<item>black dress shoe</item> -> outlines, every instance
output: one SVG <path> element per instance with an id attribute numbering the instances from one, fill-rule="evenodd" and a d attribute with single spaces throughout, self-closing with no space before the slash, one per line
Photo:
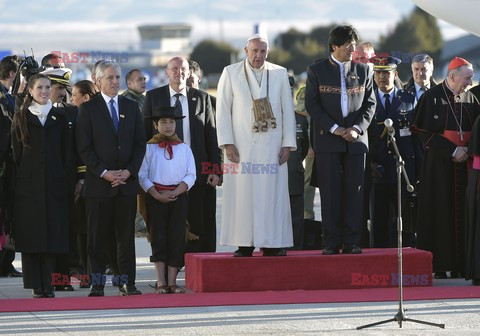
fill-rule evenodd
<path id="1" fill-rule="evenodd" d="M 434 274 L 434 278 L 437 279 L 447 279 L 447 275 L 446 272 L 435 272 Z"/>
<path id="2" fill-rule="evenodd" d="M 475 286 L 480 286 L 480 278 L 476 278 L 472 279 L 472 285 Z"/>
<path id="3" fill-rule="evenodd" d="M 233 253 L 233 257 L 251 257 L 255 247 L 240 247 Z"/>
<path id="4" fill-rule="evenodd" d="M 44 297 L 44 293 L 42 289 L 33 289 L 32 292 L 32 297 L 35 298 L 42 298 Z"/>
<path id="5" fill-rule="evenodd" d="M 121 295 L 125 296 L 134 295 L 139 295 L 143 293 L 139 290 L 133 285 L 122 285 L 124 286 L 120 287 L 119 288 Z"/>
<path id="6" fill-rule="evenodd" d="M 287 254 L 286 250 L 283 248 L 262 248 L 263 254 L 263 256 L 286 256 Z"/>
<path id="7" fill-rule="evenodd" d="M 74 289 L 72 285 L 59 285 L 55 286 L 55 291 L 74 291 Z"/>
<path id="8" fill-rule="evenodd" d="M 337 248 L 327 247 L 322 251 L 322 255 L 332 255 L 339 254 L 339 249 Z"/>
<path id="9" fill-rule="evenodd" d="M 342 254 L 362 254 L 362 250 L 358 245 L 352 244 L 346 244 L 342 250 Z"/>
<path id="10" fill-rule="evenodd" d="M 88 296 L 91 297 L 103 297 L 104 295 L 104 288 L 101 286 L 93 286 Z"/>
<path id="11" fill-rule="evenodd" d="M 12 266 L 12 268 L 8 271 L 6 272 L 6 276 L 9 277 L 21 277 L 23 276 L 22 273 L 17 270 Z"/>
<path id="12" fill-rule="evenodd" d="M 464 274 L 463 272 L 459 272 L 454 271 L 450 272 L 450 277 L 453 278 L 464 278 Z"/>
<path id="13" fill-rule="evenodd" d="M 54 294 L 53 288 L 45 291 L 44 292 L 44 297 L 47 298 L 54 298 L 55 296 L 55 292 Z"/>

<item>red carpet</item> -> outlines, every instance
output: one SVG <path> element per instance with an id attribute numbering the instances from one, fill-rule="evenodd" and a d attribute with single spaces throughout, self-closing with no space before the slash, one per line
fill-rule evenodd
<path id="1" fill-rule="evenodd" d="M 267 291 L 343 289 L 377 288 L 396 287 L 398 282 L 398 257 L 396 248 L 364 249 L 363 254 L 355 255 L 337 255 L 325 256 L 319 251 L 289 251 L 287 257 L 264 257 L 259 253 L 255 253 L 253 257 L 247 258 L 234 258 L 231 253 L 210 253 L 186 254 L 185 261 L 186 287 L 198 293 Z M 414 286 L 432 286 L 432 254 L 426 251 L 410 248 L 403 248 L 403 283 L 405 287 Z"/>
<path id="2" fill-rule="evenodd" d="M 0 313 L 5 312 L 59 311 L 84 310 L 117 309 L 150 308 L 168 308 L 243 305 L 290 304 L 319 303 L 346 302 L 361 302 L 394 301 L 398 300 L 398 288 L 377 288 L 372 289 L 321 290 L 307 291 L 302 290 L 292 291 L 283 291 L 212 293 L 198 293 L 160 295 L 154 294 L 149 294 L 127 297 L 115 296 L 95 298 L 81 297 L 46 299 L 7 299 L 1 300 Z M 404 288 L 404 300 L 426 300 L 449 299 L 480 298 L 480 288 L 468 285 L 460 287 L 416 287 Z"/>

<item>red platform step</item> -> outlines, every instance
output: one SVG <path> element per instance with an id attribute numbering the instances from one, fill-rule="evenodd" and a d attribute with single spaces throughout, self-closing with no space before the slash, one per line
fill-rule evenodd
<path id="1" fill-rule="evenodd" d="M 364 249 L 362 255 L 341 255 L 323 256 L 320 251 L 289 251 L 287 257 L 263 257 L 260 253 L 256 253 L 250 258 L 234 258 L 231 253 L 210 253 L 186 254 L 185 261 L 186 287 L 196 292 L 226 292 L 304 290 L 365 288 L 396 287 L 398 282 L 398 259 L 396 247 L 386 249 Z M 426 251 L 410 248 L 403 248 L 403 286 L 408 287 L 424 287 L 432 285 L 432 254 Z"/>

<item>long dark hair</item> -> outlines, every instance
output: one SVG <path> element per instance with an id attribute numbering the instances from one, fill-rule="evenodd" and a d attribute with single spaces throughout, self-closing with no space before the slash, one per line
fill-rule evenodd
<path id="1" fill-rule="evenodd" d="M 99 92 L 97 88 L 93 82 L 89 80 L 81 80 L 74 84 L 74 87 L 78 88 L 79 92 L 82 96 L 86 94 L 90 97 L 90 99 L 96 96 Z"/>
<path id="2" fill-rule="evenodd" d="M 50 78 L 45 75 L 41 74 L 35 74 L 28 80 L 27 87 L 24 89 L 28 91 L 27 92 L 23 102 L 18 112 L 14 114 L 13 121 L 13 126 L 15 134 L 17 139 L 21 141 L 23 145 L 29 147 L 29 137 L 27 123 L 27 117 L 28 109 L 32 102 L 33 98 L 28 89 L 33 89 L 37 81 L 44 78 L 50 82 Z"/>

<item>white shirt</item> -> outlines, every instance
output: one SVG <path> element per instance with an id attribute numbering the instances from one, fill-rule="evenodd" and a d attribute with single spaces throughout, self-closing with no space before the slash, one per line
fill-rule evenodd
<path id="1" fill-rule="evenodd" d="M 193 154 L 189 146 L 183 143 L 172 146 L 173 155 L 172 159 L 168 160 L 169 155 L 165 148 L 161 148 L 156 144 L 146 144 L 146 152 L 141 167 L 138 174 L 139 178 L 139 183 L 145 192 L 153 186 L 153 182 L 164 185 L 179 185 L 182 181 L 186 183 L 189 189 L 194 185 L 196 178 L 196 169 Z"/>
<path id="2" fill-rule="evenodd" d="M 351 65 L 351 61 L 345 62 L 341 62 L 335 59 L 333 55 L 331 55 L 332 59 L 339 65 L 340 69 L 341 92 L 341 107 L 343 118 L 347 117 L 348 113 L 348 98 L 346 86 L 346 74 L 350 69 Z M 339 126 L 336 124 L 330 129 L 330 133 L 334 133 Z M 362 132 L 359 126 L 355 125 L 353 126 L 357 129 L 359 134 Z"/>
<path id="3" fill-rule="evenodd" d="M 425 91 L 426 90 L 428 90 L 428 87 L 423 88 L 415 82 L 414 83 L 416 94 L 416 101 L 418 101 Z"/>
<path id="4" fill-rule="evenodd" d="M 110 101 L 113 99 L 114 100 L 114 104 L 117 115 L 117 120 L 120 121 L 119 115 L 118 96 L 117 94 L 114 98 L 113 96 L 113 98 L 106 95 L 102 92 L 101 93 L 101 94 L 107 105 L 107 107 L 110 113 L 111 118 L 112 117 L 112 113 Z"/>
<path id="5" fill-rule="evenodd" d="M 332 54 L 332 59 L 340 66 L 340 70 L 341 92 L 341 106 L 342 114 L 344 118 L 348 115 L 348 97 L 346 87 L 346 73 L 349 71 L 351 63 L 349 62 L 341 62 L 335 59 Z"/>
<path id="6" fill-rule="evenodd" d="M 388 92 L 384 92 L 379 89 L 377 89 L 378 91 L 378 95 L 380 98 L 382 104 L 385 109 L 385 104 L 386 100 L 384 96 L 386 94 L 388 94 L 390 97 L 390 104 L 392 104 L 394 95 L 395 93 L 395 87 Z"/>
<path id="7" fill-rule="evenodd" d="M 169 87 L 170 97 L 170 101 L 171 107 L 175 106 L 177 98 L 176 99 L 175 94 L 180 93 L 181 95 L 179 98 L 182 108 L 182 115 L 186 117 L 182 120 L 183 130 L 183 141 L 189 146 L 191 146 L 191 138 L 189 122 L 189 112 L 187 95 L 186 88 L 177 93 L 170 85 Z"/>

